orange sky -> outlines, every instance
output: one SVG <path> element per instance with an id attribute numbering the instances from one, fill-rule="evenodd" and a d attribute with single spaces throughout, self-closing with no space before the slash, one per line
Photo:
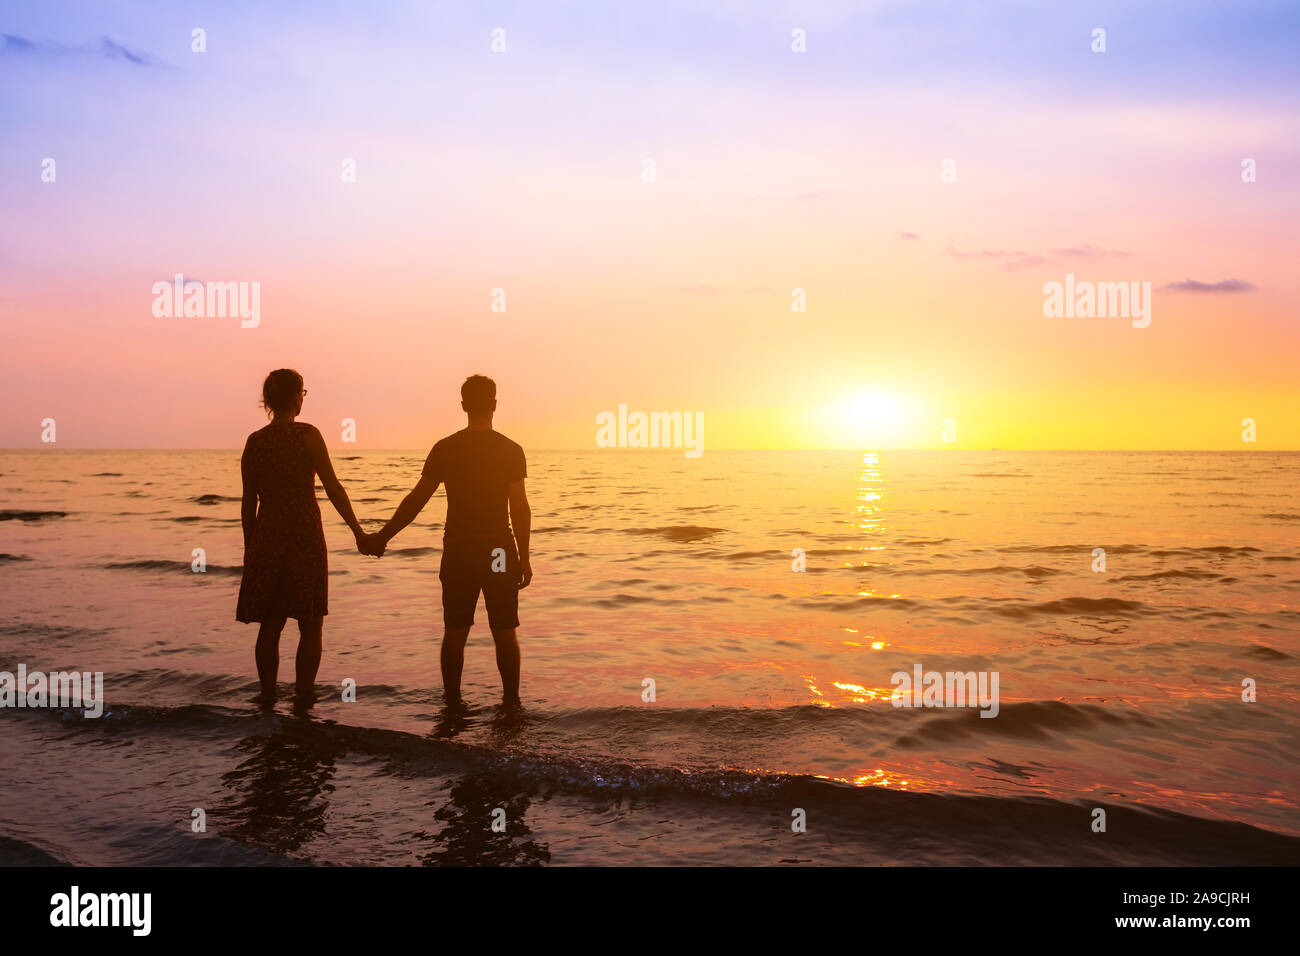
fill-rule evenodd
<path id="1" fill-rule="evenodd" d="M 1273 58 L 1225 43 L 1211 60 L 1115 13 L 1112 50 L 1098 58 L 1074 24 L 1046 10 L 1026 15 L 1023 47 L 989 65 L 974 48 L 952 54 L 950 28 L 994 45 L 1010 42 L 994 24 L 909 23 L 865 13 L 830 16 L 804 59 L 791 59 L 785 27 L 729 13 L 683 49 L 665 24 L 622 23 L 600 55 L 572 56 L 566 40 L 521 21 L 505 57 L 461 49 L 434 63 L 420 58 L 419 23 L 279 22 L 273 35 L 246 9 L 226 28 L 246 41 L 197 58 L 170 36 L 180 20 L 111 21 L 96 29 L 150 51 L 139 63 L 87 54 L 72 35 L 0 57 L 6 125 L 0 249 L 0 446 L 40 447 L 41 419 L 56 418 L 60 447 L 234 447 L 263 420 L 256 404 L 265 371 L 285 364 L 304 372 L 310 393 L 304 415 L 335 442 L 343 417 L 356 419 L 360 447 L 422 447 L 461 424 L 456 388 L 472 371 L 500 383 L 499 428 L 529 447 L 594 448 L 596 414 L 618 408 L 704 412 L 707 448 L 1300 448 L 1296 169 L 1300 126 Z M 231 318 L 154 318 L 152 284 L 179 272 L 200 280 L 260 282 L 260 325 L 248 330 Z M 1082 280 L 1151 282 L 1155 304 L 1149 329 L 1120 318 L 1044 318 L 1042 286 L 1070 273 Z M 886 44 L 869 70 L 849 44 L 854 32 L 907 39 L 912 56 Z M 1179 290 L 1186 280 L 1208 286 L 1234 279 L 1240 291 Z M 58 182 L 41 182 L 41 159 L 58 159 Z M 1258 181 L 1241 182 L 1241 157 L 1257 160 Z M 29 26 L 32 37 L 69 29 L 54 20 Z M 341 182 L 342 158 L 356 159 L 357 182 Z M 1215 36 L 1214 23 L 1190 21 L 1189 36 Z M 1256 420 L 1257 443 L 1241 442 L 1243 418 Z M 806 290 L 807 312 L 791 312 L 793 289 Z M 506 312 L 490 311 L 494 288 L 506 290 Z M 942 159 L 955 159 L 956 182 L 941 181 Z M 708 45 L 743 37 L 724 57 Z M 644 159 L 654 159 L 657 181 L 643 182 Z"/>

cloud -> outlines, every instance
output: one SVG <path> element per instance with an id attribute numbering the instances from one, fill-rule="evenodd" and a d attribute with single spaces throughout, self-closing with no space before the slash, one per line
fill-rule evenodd
<path id="1" fill-rule="evenodd" d="M 958 258 L 999 258 L 1011 255 L 1024 255 L 1024 253 L 1012 253 L 992 250 L 962 251 L 950 246 L 946 251 L 951 255 Z"/>
<path id="2" fill-rule="evenodd" d="M 158 65 L 159 61 L 147 54 L 137 53 L 114 41 L 106 36 L 101 36 L 100 52 L 111 58 L 123 59 L 134 64 L 147 66 Z"/>
<path id="3" fill-rule="evenodd" d="M 710 296 L 720 294 L 726 291 L 726 287 L 701 283 L 683 284 L 660 286 L 659 288 L 663 291 L 686 294 Z"/>
<path id="4" fill-rule="evenodd" d="M 30 52 L 36 50 L 35 45 L 31 42 L 20 36 L 5 34 L 0 34 L 3 44 L 0 48 L 0 52 L 9 53 L 17 53 Z"/>
<path id="5" fill-rule="evenodd" d="M 1002 268 L 1006 270 L 1012 270 L 1034 266 L 1041 265 L 1048 261 L 1044 257 L 1033 255 L 1024 255 L 1021 259 L 1004 262 Z"/>
<path id="6" fill-rule="evenodd" d="M 102 57 L 147 67 L 164 66 L 163 62 L 147 53 L 135 51 L 105 36 L 101 36 L 98 43 L 91 43 L 78 46 L 64 45 L 51 42 L 36 42 L 21 36 L 9 34 L 0 34 L 0 55 L 28 55 L 52 57 L 70 56 L 91 57 Z"/>
<path id="7" fill-rule="evenodd" d="M 1201 293 L 1217 293 L 1224 292 L 1228 293 L 1249 292 L 1256 291 L 1256 286 L 1246 281 L 1233 278 L 1211 283 L 1206 283 L 1189 279 L 1164 285 L 1161 290 Z"/>
<path id="8" fill-rule="evenodd" d="M 899 233 L 899 238 L 906 240 L 915 240 L 920 238 L 918 234 L 912 232 L 904 231 Z"/>
<path id="9" fill-rule="evenodd" d="M 951 255 L 958 258 L 976 258 L 1000 260 L 1004 270 L 1012 270 L 1044 264 L 1047 260 L 1040 256 L 1027 253 L 1023 251 L 985 250 L 967 251 L 962 251 L 950 246 L 946 251 Z"/>
<path id="10" fill-rule="evenodd" d="M 1069 247 L 1050 250 L 1052 255 L 1064 258 L 1082 258 L 1095 259 L 1109 257 L 1127 257 L 1131 254 L 1125 251 L 1099 249 L 1086 244 L 1076 247 Z"/>
<path id="11" fill-rule="evenodd" d="M 1046 264 L 1053 258 L 1068 259 L 1072 258 L 1091 259 L 1099 259 L 1109 257 L 1128 257 L 1130 253 L 1119 250 L 1107 250 L 1096 248 L 1085 243 L 1079 246 L 1051 249 L 1049 256 L 1028 253 L 1024 251 L 989 250 L 962 251 L 950 246 L 947 251 L 951 255 L 960 258 L 979 258 L 999 260 L 1003 269 L 1013 270 Z"/>

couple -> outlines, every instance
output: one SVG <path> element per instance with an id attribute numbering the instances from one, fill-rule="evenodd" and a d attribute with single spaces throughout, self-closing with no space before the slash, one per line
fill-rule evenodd
<path id="1" fill-rule="evenodd" d="M 381 531 L 366 535 L 355 517 L 347 494 L 335 475 L 323 437 L 314 426 L 296 420 L 307 394 L 301 374 L 291 369 L 277 369 L 266 376 L 262 404 L 272 421 L 249 436 L 241 459 L 244 565 L 236 615 L 239 622 L 260 623 L 255 656 L 264 701 L 275 700 L 280 636 L 288 618 L 297 619 L 300 636 L 296 660 L 296 692 L 300 703 L 310 704 L 321 655 L 323 618 L 327 612 L 328 571 L 325 539 L 315 489 L 316 475 L 336 510 L 352 530 L 361 553 L 380 557 L 389 541 L 416 517 L 441 483 L 446 486 L 447 510 L 440 574 L 444 623 L 441 664 L 446 705 L 459 708 L 463 654 L 480 592 L 484 597 L 507 708 L 519 707 L 518 592 L 533 578 L 529 558 L 531 515 L 524 488 L 526 465 L 522 447 L 491 428 L 496 404 L 496 384 L 487 376 L 471 375 L 461 387 L 461 405 L 468 417 L 468 426 L 436 443 L 427 458 L 419 481 Z"/>

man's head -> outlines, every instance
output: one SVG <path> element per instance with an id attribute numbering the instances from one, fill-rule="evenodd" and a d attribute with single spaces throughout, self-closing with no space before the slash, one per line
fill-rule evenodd
<path id="1" fill-rule="evenodd" d="M 494 380 L 482 375 L 470 375 L 461 386 L 462 408 L 472 418 L 491 418 L 496 406 L 496 386 Z"/>

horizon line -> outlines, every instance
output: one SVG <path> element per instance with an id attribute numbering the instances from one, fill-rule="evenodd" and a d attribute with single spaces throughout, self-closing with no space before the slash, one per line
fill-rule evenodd
<path id="1" fill-rule="evenodd" d="M 714 448 L 711 453 L 730 452 L 856 452 L 873 453 L 898 452 L 988 452 L 1072 453 L 1083 452 L 1144 453 L 1242 453 L 1297 453 L 1300 448 L 1275 448 L 1257 449 L 1219 448 L 1058 448 L 941 447 L 878 448 L 848 446 L 819 448 Z M 80 452 L 183 451 L 242 452 L 242 446 L 102 446 L 90 447 L 0 446 L 0 452 L 44 452 L 75 451 Z M 670 446 L 653 448 L 609 448 L 533 447 L 532 451 L 546 452 L 638 454 L 648 452 L 675 453 L 684 449 Z M 411 446 L 405 448 L 397 447 L 355 448 L 359 452 L 426 452 L 428 446 Z M 330 451 L 350 450 L 336 447 Z"/>

